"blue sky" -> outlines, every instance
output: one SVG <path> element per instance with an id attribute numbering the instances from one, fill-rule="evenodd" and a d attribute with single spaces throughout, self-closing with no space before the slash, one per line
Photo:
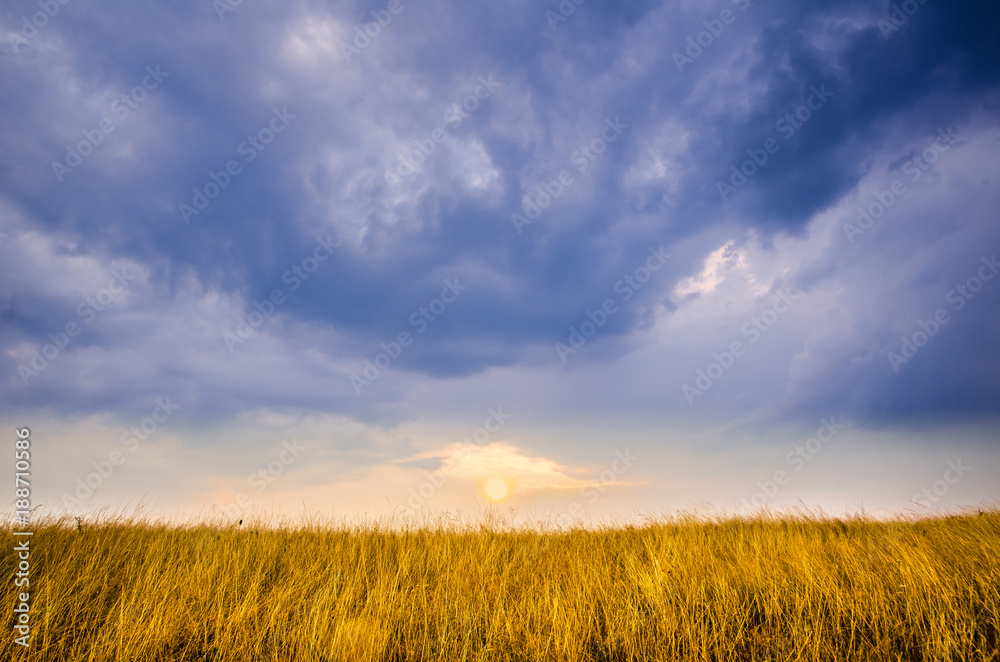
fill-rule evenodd
<path id="1" fill-rule="evenodd" d="M 9 2 L 0 13 L 0 67 L 7 92 L 0 104 L 0 421 L 33 429 L 35 504 L 70 512 L 136 505 L 167 512 L 241 512 L 300 508 L 349 516 L 503 507 L 526 517 L 582 519 L 686 508 L 726 510 L 807 503 L 833 511 L 929 511 L 973 506 L 998 499 L 1000 375 L 998 253 L 1000 50 L 998 10 L 987 2 L 596 2 L 463 4 L 416 0 L 361 2 L 141 2 Z"/>

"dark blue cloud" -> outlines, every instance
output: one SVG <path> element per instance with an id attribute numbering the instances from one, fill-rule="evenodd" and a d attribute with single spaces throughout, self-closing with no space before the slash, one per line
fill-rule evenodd
<path id="1" fill-rule="evenodd" d="M 118 311 L 83 334 L 62 360 L 67 372 L 59 385 L 50 373 L 27 388 L 16 375 L 24 356 L 74 316 L 78 297 L 48 283 L 54 276 L 36 261 L 16 281 L 10 256 L 0 301 L 9 319 L 0 336 L 5 347 L 6 403 L 113 411 L 128 394 L 147 395 L 171 386 L 219 417 L 264 404 L 350 411 L 402 398 L 388 390 L 364 406 L 350 395 L 344 364 L 357 365 L 410 325 L 410 315 L 438 295 L 444 278 L 459 278 L 469 288 L 392 368 L 430 378 L 449 378 L 532 361 L 539 346 L 547 350 L 644 260 L 650 246 L 677 247 L 713 230 L 743 237 L 803 236 L 816 216 L 835 206 L 866 178 L 875 155 L 893 151 L 900 140 L 951 125 L 995 126 L 1000 54 L 998 9 L 985 3 L 927 3 L 886 39 L 878 22 L 889 17 L 885 2 L 750 3 L 744 12 L 728 1 L 693 7 L 645 2 L 585 2 L 552 31 L 545 14 L 559 3 L 461 6 L 404 0 L 401 12 L 347 62 L 341 48 L 387 3 L 241 5 L 220 20 L 209 3 L 138 3 L 96 8 L 70 3 L 26 44 L 6 43 L 0 65 L 13 93 L 0 102 L 0 187 L 7 234 L 37 234 L 61 245 L 54 259 L 129 260 L 149 270 L 143 286 Z M 997 392 L 991 293 L 906 379 L 889 379 L 858 358 L 874 337 L 831 361 L 800 409 L 839 402 L 871 421 L 904 419 L 914 412 L 988 415 Z M 231 359 L 221 336 L 278 287 L 288 296 L 265 331 L 294 356 L 313 349 L 328 361 L 305 379 L 338 384 L 338 391 L 248 388 L 245 364 L 265 365 L 276 348 L 257 337 Z M 704 257 L 678 255 L 653 287 L 645 288 L 602 329 L 601 347 L 575 365 L 618 360 L 630 350 L 629 336 L 648 325 L 656 305 L 677 311 L 668 289 L 690 273 L 679 266 Z M 113 113 L 113 100 L 141 84 L 150 66 L 170 72 L 60 184 L 51 164 Z M 772 137 L 781 147 L 730 200 L 721 200 L 716 183 Z M 521 234 L 510 216 L 564 169 L 575 181 Z M 681 73 L 673 56 L 726 7 L 739 18 Z M 448 136 L 416 174 L 397 186 L 384 177 L 417 143 L 439 127 Z M 575 169 L 574 154 L 618 116 L 629 128 L 581 173 Z M 783 136 L 775 124 L 825 84 L 834 94 L 794 135 Z M 115 363 L 139 360 L 152 372 L 124 380 L 86 379 L 106 369 L 78 364 L 89 350 Z M 448 127 L 445 111 L 474 92 L 482 75 L 503 83 L 455 128 Z M 334 255 L 293 289 L 287 272 L 313 255 L 317 236 L 340 242 Z M 240 165 L 216 198 L 186 224 L 178 205 L 192 205 L 232 160 Z M 295 118 L 262 149 L 247 146 L 271 121 L 276 109 Z M 802 279 L 801 290 L 841 277 L 843 261 L 831 259 Z M 37 5 L 19 1 L 2 10 L 3 25 L 13 30 Z M 283 355 L 275 385 L 296 382 L 304 367 Z M 670 177 L 646 173 L 651 154 L 672 167 Z M 914 242 L 935 242 L 935 224 L 921 223 Z M 217 317 L 193 301 L 218 297 Z M 199 339 L 170 342 L 174 328 Z M 968 224 L 991 223 L 978 212 Z"/>

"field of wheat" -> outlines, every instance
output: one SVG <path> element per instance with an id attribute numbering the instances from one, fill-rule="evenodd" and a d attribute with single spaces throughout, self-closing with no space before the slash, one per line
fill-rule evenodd
<path id="1" fill-rule="evenodd" d="M 230 524 L 167 525 L 133 518 L 78 523 L 48 520 L 31 527 L 29 648 L 15 644 L 16 553 L 4 553 L 2 601 L 6 626 L 0 658 L 10 660 L 176 662 L 180 661 L 547 660 L 1000 660 L 1000 511 L 958 516 L 885 520 L 763 515 L 748 519 L 680 517 L 631 526 L 555 531 L 487 525 L 422 527 Z M 22 540 L 9 525 L 0 533 L 6 551 Z"/>

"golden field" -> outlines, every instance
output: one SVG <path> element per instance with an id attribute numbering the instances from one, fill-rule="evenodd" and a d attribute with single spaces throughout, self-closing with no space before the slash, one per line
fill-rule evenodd
<path id="1" fill-rule="evenodd" d="M 474 528 L 444 525 L 403 528 L 389 526 L 162 524 L 131 517 L 81 525 L 42 520 L 31 527 L 30 649 L 14 644 L 15 537 L 9 524 L 3 530 L 3 619 L 7 622 L 0 660 L 107 661 L 476 660 L 1000 660 L 1000 511 L 960 516 L 882 521 L 768 514 L 746 519 L 680 517 L 633 526 L 564 530 L 529 530 L 494 524 Z"/>

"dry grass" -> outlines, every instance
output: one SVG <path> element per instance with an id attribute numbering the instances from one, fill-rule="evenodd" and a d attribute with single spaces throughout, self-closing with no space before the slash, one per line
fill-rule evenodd
<path id="1" fill-rule="evenodd" d="M 440 660 L 1000 660 L 1000 512 L 979 515 L 889 521 L 820 519 L 790 516 L 708 521 L 685 517 L 636 527 L 544 532 L 485 527 L 473 530 L 444 527 L 402 530 L 373 526 L 347 529 L 315 525 L 273 528 L 200 525 L 170 526 L 128 519 L 83 526 L 41 522 L 32 539 L 32 648 L 27 652 L 13 643 L 11 551 L 4 554 L 2 659 L 75 661 Z M 4 550 L 13 549 L 10 527 L 0 531 Z"/>

